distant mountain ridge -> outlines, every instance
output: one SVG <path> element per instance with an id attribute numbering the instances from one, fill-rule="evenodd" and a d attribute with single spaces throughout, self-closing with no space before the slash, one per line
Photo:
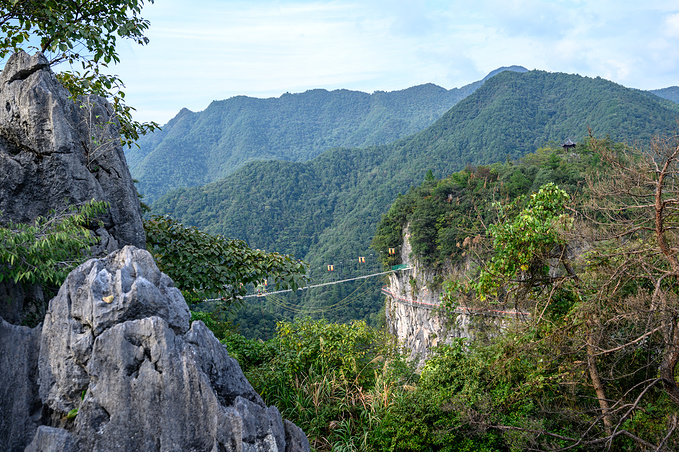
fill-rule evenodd
<path id="1" fill-rule="evenodd" d="M 342 211 L 336 221 L 346 221 L 346 215 L 362 206 L 370 206 L 369 223 L 374 224 L 397 194 L 420 182 L 429 169 L 440 178 L 470 165 L 486 164 L 517 158 L 551 142 L 558 145 L 568 138 L 583 140 L 589 127 L 596 136 L 608 136 L 617 141 L 643 141 L 655 134 L 674 132 L 679 105 L 667 103 L 647 92 L 632 89 L 598 78 L 540 71 L 504 72 L 491 79 L 478 90 L 460 102 L 427 129 L 391 144 L 360 149 L 335 148 L 305 163 L 278 161 L 251 162 L 235 173 L 209 185 L 170 192 L 152 206 L 156 213 L 168 213 L 184 222 L 213 232 L 247 240 L 252 246 L 294 253 L 304 258 L 310 248 L 291 245 L 300 242 L 299 236 L 308 236 L 309 228 L 316 228 L 315 236 L 331 225 L 316 216 L 311 225 L 303 225 L 304 233 L 294 232 L 303 217 L 320 212 Z M 363 245 L 370 242 L 370 231 L 361 231 Z"/>
<path id="2" fill-rule="evenodd" d="M 246 240 L 253 247 L 293 254 L 308 261 L 316 275 L 323 273 L 326 265 L 347 257 L 368 255 L 375 226 L 397 196 L 415 185 L 419 185 L 429 169 L 438 177 L 444 177 L 469 165 L 479 165 L 515 159 L 547 144 L 558 146 L 568 137 L 581 142 L 590 127 L 596 136 L 609 136 L 616 141 L 645 141 L 655 134 L 675 132 L 679 107 L 650 93 L 627 88 L 602 79 L 539 71 L 504 72 L 493 77 L 472 94 L 457 104 L 427 129 L 391 144 L 359 149 L 332 149 L 307 162 L 266 161 L 252 162 L 221 180 L 202 187 L 187 188 L 170 192 L 152 205 L 154 213 L 167 213 L 185 223 L 207 231 Z M 320 296 L 316 293 L 312 302 L 337 301 L 335 295 Z M 338 319 L 361 318 L 359 310 L 348 317 L 338 315 Z M 374 309 L 379 309 L 378 287 Z"/>
<path id="3" fill-rule="evenodd" d="M 483 79 L 460 88 L 446 89 L 433 84 L 426 84 L 391 92 L 377 91 L 371 94 L 347 90 L 330 91 L 317 89 L 297 94 L 285 94 L 277 98 L 260 99 L 243 96 L 212 102 L 205 111 L 196 113 L 184 108 L 159 131 L 138 140 L 139 147 L 128 150 L 126 155 L 133 177 L 139 180 L 139 189 L 150 203 L 173 188 L 197 186 L 218 180 L 250 161 L 261 160 L 307 161 L 334 147 L 365 147 L 389 143 L 422 130 L 432 124 L 454 105 L 478 89 L 486 80 L 503 71 L 527 72 L 521 65 L 496 69 Z"/>
<path id="4" fill-rule="evenodd" d="M 650 92 L 658 96 L 676 103 L 679 103 L 679 86 L 674 86 L 661 89 L 651 90 Z"/>

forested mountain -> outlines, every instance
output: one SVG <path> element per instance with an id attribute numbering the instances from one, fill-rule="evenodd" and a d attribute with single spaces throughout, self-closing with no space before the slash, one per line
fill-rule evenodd
<path id="1" fill-rule="evenodd" d="M 491 72 L 486 78 L 463 87 L 447 90 L 431 83 L 391 92 L 376 91 L 372 94 L 346 90 L 329 91 L 318 89 L 298 94 L 285 94 L 278 98 L 260 99 L 241 96 L 211 103 L 204 112 L 195 113 L 183 108 L 162 130 L 143 137 L 136 143 L 140 146 L 127 151 L 127 158 L 133 177 L 139 180 L 139 189 L 150 203 L 171 189 L 201 185 L 221 179 L 246 163 L 255 160 L 307 161 L 333 147 L 364 147 L 389 143 L 428 127 L 459 101 L 475 91 L 487 79 L 505 70 L 525 72 L 525 68 L 514 66 Z"/>
<path id="2" fill-rule="evenodd" d="M 333 149 L 305 163 L 275 161 L 250 163 L 235 173 L 213 184 L 169 193 L 153 205 L 154 213 L 167 213 L 187 224 L 197 226 L 207 231 L 246 240 L 251 246 L 293 254 L 310 262 L 313 276 L 327 275 L 326 265 L 368 254 L 375 226 L 397 196 L 422 181 L 429 169 L 439 178 L 468 166 L 515 159 L 548 143 L 559 144 L 568 138 L 579 141 L 586 135 L 588 126 L 596 136 L 608 135 L 615 141 L 647 140 L 653 133 L 675 131 L 679 108 L 649 93 L 626 88 L 608 81 L 558 73 L 532 71 L 527 73 L 504 72 L 490 79 L 474 93 L 460 102 L 428 129 L 392 144 L 362 149 Z M 313 298 L 315 303 L 331 303 L 348 294 Z M 375 304 L 364 308 L 374 312 L 380 306 L 376 298 Z M 303 304 L 310 301 L 304 298 L 298 301 Z"/>
<path id="3" fill-rule="evenodd" d="M 529 450 L 618 451 L 679 450 L 676 428 L 679 404 L 679 383 L 677 379 L 679 289 L 676 256 L 667 244 L 677 244 L 679 143 L 676 135 L 631 147 L 605 139 L 590 138 L 573 148 L 542 148 L 515 161 L 467 168 L 441 180 L 428 173 L 423 183 L 399 197 L 379 224 L 374 248 L 385 251 L 403 245 L 406 224 L 418 272 L 406 273 L 395 290 L 415 303 L 387 302 L 388 312 L 405 314 L 401 330 L 413 339 L 406 347 L 426 341 L 426 323 L 438 326 L 428 330 L 438 341 L 416 375 L 387 333 L 356 322 L 340 324 L 304 319 L 279 324 L 275 337 L 271 341 L 246 340 L 210 315 L 199 313 L 239 362 L 258 393 L 303 428 L 318 450 L 491 451 Z M 438 310 L 425 308 L 433 290 L 442 295 Z M 399 262 L 399 253 L 387 256 L 389 265 Z M 417 278 L 426 267 L 431 278 Z M 413 291 L 401 292 L 409 284 Z"/>
<path id="4" fill-rule="evenodd" d="M 675 103 L 679 103 L 679 86 L 671 86 L 673 87 L 662 88 L 664 89 L 651 90 L 650 92 L 662 98 L 667 99 Z"/>

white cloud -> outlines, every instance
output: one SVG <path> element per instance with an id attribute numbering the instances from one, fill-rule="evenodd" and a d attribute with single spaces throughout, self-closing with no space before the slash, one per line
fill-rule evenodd
<path id="1" fill-rule="evenodd" d="M 138 107 L 138 119 L 165 122 L 185 106 L 193 110 L 203 110 L 211 101 L 236 95 L 273 96 L 315 88 L 345 88 L 366 91 L 403 89 L 416 84 L 432 82 L 451 89 L 478 80 L 497 67 L 518 64 L 533 68 L 605 77 L 628 86 L 647 89 L 679 84 L 678 61 L 679 14 L 675 0 L 626 1 L 622 0 L 480 0 L 476 2 L 440 0 L 253 0 L 248 2 L 211 0 L 162 0 L 146 7 L 143 15 L 151 20 L 150 45 L 140 48 L 127 43 L 120 47 L 122 63 L 114 69 L 127 83 L 128 101 Z"/>
<path id="2" fill-rule="evenodd" d="M 666 27 L 665 30 L 665 36 L 673 38 L 679 38 L 679 13 L 675 13 L 670 15 L 666 17 L 665 22 Z"/>

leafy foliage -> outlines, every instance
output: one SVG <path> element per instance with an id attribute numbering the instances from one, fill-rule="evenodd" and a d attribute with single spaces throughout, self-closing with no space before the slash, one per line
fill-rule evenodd
<path id="1" fill-rule="evenodd" d="M 531 194 L 501 197 L 500 215 L 486 225 L 489 230 L 488 251 L 478 254 L 482 267 L 472 277 L 487 275 L 490 289 L 520 287 L 515 297 L 532 315 L 517 323 L 506 322 L 502 334 L 483 342 L 454 341 L 438 348 L 424 365 L 418 380 L 391 344 L 384 350 L 380 336 L 362 324 L 339 325 L 307 320 L 280 324 L 275 338 L 269 342 L 249 341 L 230 331 L 223 341 L 231 353 L 237 356 L 257 390 L 308 433 L 317 450 L 470 451 L 575 450 L 674 450 L 678 447 L 679 401 L 676 395 L 677 309 L 675 211 L 679 154 L 679 139 L 654 141 L 652 155 L 593 139 L 571 156 L 581 170 L 573 180 L 587 184 L 571 196 L 550 182 Z M 525 166 L 537 165 L 533 175 L 548 167 L 557 170 L 558 150 L 543 150 L 512 165 L 512 170 L 496 172 L 497 181 Z M 417 192 L 430 199 L 441 182 L 427 177 Z M 477 292 L 450 295 L 481 298 L 483 287 L 476 286 Z M 457 182 L 470 181 L 469 172 L 461 172 Z M 489 304 L 500 299 L 499 295 L 475 302 Z M 414 195 L 406 206 L 417 205 Z"/>
<path id="2" fill-rule="evenodd" d="M 491 239 L 494 253 L 486 267 L 482 270 L 476 289 L 478 296 L 485 297 L 490 294 L 497 295 L 497 289 L 506 285 L 520 274 L 526 277 L 546 277 L 549 271 L 546 261 L 555 248 L 563 249 L 566 242 L 559 230 L 559 226 L 568 226 L 572 219 L 563 212 L 571 197 L 563 190 L 549 182 L 527 198 L 519 197 L 505 208 L 512 211 L 522 204 L 526 205 L 512 219 L 502 218 L 496 223 L 488 225 L 487 232 Z"/>
<path id="3" fill-rule="evenodd" d="M 540 444 L 537 434 L 522 435 L 488 425 L 517 426 L 528 429 L 548 426 L 565 434 L 568 430 L 568 419 L 553 419 L 538 410 L 544 393 L 554 385 L 550 381 L 561 369 L 552 362 L 548 365 L 529 359 L 516 359 L 518 351 L 516 339 L 490 347 L 476 347 L 459 340 L 438 349 L 424 367 L 420 378 L 406 362 L 389 336 L 360 322 L 342 325 L 306 319 L 280 323 L 275 337 L 267 342 L 249 340 L 209 319 L 211 327 L 223 332 L 219 336 L 231 355 L 237 358 L 248 379 L 268 404 L 276 405 L 284 416 L 303 428 L 315 450 L 468 451 L 491 451 L 522 450 Z M 194 314 L 194 318 L 205 318 L 205 314 Z"/>
<path id="4" fill-rule="evenodd" d="M 667 140 L 655 139 L 648 151 L 610 145 L 606 140 L 591 139 L 589 145 L 595 165 L 585 175 L 587 186 L 575 205 L 564 192 L 549 184 L 529 198 L 517 199 L 507 203 L 507 214 L 487 229 L 494 243 L 471 293 L 462 291 L 448 295 L 452 300 L 476 297 L 479 304 L 490 294 L 498 302 L 514 291 L 514 304 L 530 310 L 532 317 L 495 343 L 502 356 L 511 358 L 503 366 L 516 366 L 525 357 L 536 363 L 542 385 L 536 393 L 524 395 L 535 402 L 531 416 L 541 417 L 548 412 L 555 422 L 538 424 L 526 417 L 517 424 L 501 418 L 482 422 L 504 432 L 513 432 L 531 447 L 604 449 L 610 446 L 622 450 L 675 448 L 679 392 L 676 377 L 677 352 L 676 315 L 679 298 L 676 291 L 675 220 L 677 158 L 679 154 L 677 136 Z M 522 385 L 512 381 L 509 391 L 519 391 Z M 516 376 L 535 378 L 523 370 Z M 568 216 L 563 209 L 567 202 L 571 205 Z"/>
<path id="5" fill-rule="evenodd" d="M 168 217 L 154 216 L 144 222 L 147 244 L 160 269 L 171 277 L 182 291 L 188 303 L 196 303 L 207 298 L 215 297 L 227 304 L 238 302 L 246 292 L 246 284 L 258 283 L 272 276 L 277 287 L 289 287 L 295 290 L 304 279 L 306 265 L 290 256 L 251 249 L 241 240 L 229 240 L 221 236 L 208 234 L 193 227 L 187 227 Z"/>
<path id="6" fill-rule="evenodd" d="M 0 228 L 0 282 L 4 282 L 6 286 L 17 286 L 39 295 L 34 298 L 27 296 L 23 307 L 22 322 L 29 326 L 35 326 L 43 320 L 46 307 L 45 303 L 65 280 L 70 271 L 89 257 L 91 248 L 98 242 L 98 238 L 92 233 L 93 225 L 100 224 L 99 216 L 107 211 L 108 203 L 92 201 L 60 211 L 52 211 L 45 217 L 38 217 L 32 224 L 15 223 L 9 222 Z"/>
<path id="7" fill-rule="evenodd" d="M 64 71 L 57 75 L 63 85 L 70 91 L 74 98 L 94 94 L 110 99 L 120 125 L 123 143 L 130 145 L 142 135 L 159 128 L 155 122 L 141 123 L 133 120 L 132 115 L 134 108 L 124 104 L 123 82 L 116 76 L 106 74 L 101 70 L 110 64 L 120 62 L 116 48 L 117 38 L 129 39 L 140 45 L 148 44 L 148 39 L 144 35 L 150 23 L 140 16 L 144 0 L 116 0 L 96 1 L 80 0 L 70 1 L 38 0 L 1 0 L 0 5 L 0 58 L 5 58 L 9 53 L 24 49 L 32 49 L 35 38 L 40 41 L 37 50 L 50 55 L 50 65 L 66 63 L 72 66 L 79 63 L 82 69 Z"/>
<path id="8" fill-rule="evenodd" d="M 92 201 L 83 205 L 73 207 L 67 211 L 50 213 L 49 217 L 38 217 L 33 224 L 20 224 L 10 223 L 0 229 L 0 260 L 3 264 L 0 268 L 0 281 L 10 280 L 15 283 L 28 284 L 38 284 L 46 287 L 60 285 L 72 269 L 83 261 L 89 248 L 97 242 L 88 227 L 91 222 L 96 220 L 97 215 L 104 213 L 108 207 L 106 203 Z"/>
<path id="9" fill-rule="evenodd" d="M 383 248 L 404 235 L 406 224 L 435 224 L 435 228 L 410 228 L 410 240 L 418 260 L 437 264 L 465 253 L 474 254 L 475 264 L 465 271 L 452 273 L 446 300 L 453 307 L 463 303 L 492 309 L 498 302 L 529 311 L 531 315 L 513 325 L 506 323 L 503 334 L 486 341 L 442 347 L 424 366 L 417 390 L 403 395 L 405 401 L 393 404 L 374 430 L 387 429 L 380 449 L 410 450 L 674 450 L 677 446 L 679 392 L 676 380 L 677 336 L 676 233 L 676 179 L 679 148 L 677 138 L 652 140 L 650 149 L 640 150 L 592 138 L 573 152 L 545 148 L 515 163 L 465 170 L 439 182 L 428 178 L 420 186 L 398 199 L 380 225 L 375 243 Z M 462 203 L 475 192 L 464 183 L 478 178 L 487 193 L 459 212 L 448 204 L 448 192 Z M 461 240 L 456 255 L 439 254 L 436 236 Z M 453 225 L 468 224 L 465 241 L 447 231 L 446 216 L 454 217 Z M 558 172 L 567 176 L 566 191 L 547 181 Z M 539 183 L 543 185 L 528 196 L 525 191 Z M 469 177 L 476 173 L 487 174 L 487 178 Z"/>
<path id="10" fill-rule="evenodd" d="M 3 32 L 3 37 L 0 41 L 0 58 L 4 58 L 9 51 L 16 51 L 34 35 L 40 40 L 40 51 L 54 54 L 52 63 L 63 61 L 73 62 L 82 59 L 89 59 L 95 63 L 102 61 L 106 63 L 119 61 L 115 46 L 118 37 L 130 39 L 141 45 L 148 44 L 148 39 L 143 36 L 143 32 L 149 27 L 149 22 L 140 17 L 143 0 L 109 0 L 105 2 L 94 2 L 76 1 L 68 2 L 25 0 L 4 0 L 2 4 L 0 28 Z M 80 54 L 81 49 L 91 53 L 88 57 Z"/>
<path id="11" fill-rule="evenodd" d="M 393 402 L 395 394 L 405 391 L 416 380 L 416 376 L 400 355 L 392 338 L 384 332 L 369 327 L 363 322 L 353 322 L 349 324 L 333 324 L 323 320 L 300 319 L 290 323 L 286 322 L 279 323 L 276 337 L 266 342 L 246 340 L 234 332 L 222 340 L 230 354 L 237 357 L 248 379 L 269 405 L 274 404 L 284 416 L 302 427 L 316 450 L 375 450 L 374 429 L 379 426 L 381 416 Z"/>
<path id="12" fill-rule="evenodd" d="M 412 251 L 411 258 L 424 265 L 436 268 L 445 264 L 456 263 L 476 249 L 488 230 L 502 242 L 519 230 L 531 230 L 535 234 L 548 234 L 547 230 L 541 230 L 542 222 L 556 205 L 544 204 L 557 183 L 572 193 L 580 193 L 585 171 L 592 163 L 591 154 L 584 144 L 571 151 L 566 151 L 562 148 L 545 147 L 514 162 L 498 163 L 487 166 L 469 167 L 441 180 L 427 179 L 420 185 L 399 196 L 377 226 L 373 246 L 379 253 L 385 266 L 401 263 L 401 253 L 389 254 L 388 248 L 400 249 L 407 231 Z M 522 256 L 517 268 L 529 264 L 527 255 Z M 514 219 L 524 206 L 529 209 L 521 219 Z M 495 225 L 511 218 L 517 224 Z M 512 255 L 507 262 L 519 262 Z M 538 203 L 533 207 L 527 207 L 526 203 Z M 564 192 L 559 191 L 560 196 L 569 196 Z M 513 198 L 512 204 L 506 201 Z"/>

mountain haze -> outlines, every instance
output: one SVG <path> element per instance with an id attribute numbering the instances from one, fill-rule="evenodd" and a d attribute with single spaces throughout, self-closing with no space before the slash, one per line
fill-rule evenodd
<path id="1" fill-rule="evenodd" d="M 496 69 L 485 78 L 461 88 L 447 90 L 431 83 L 391 92 L 376 91 L 372 94 L 346 90 L 329 91 L 318 89 L 298 94 L 285 94 L 278 98 L 261 99 L 241 96 L 211 103 L 206 110 L 198 113 L 183 109 L 162 130 L 141 138 L 138 142 L 139 148 L 127 150 L 127 159 L 133 176 L 138 179 L 140 191 L 149 203 L 171 189 L 201 185 L 218 180 L 250 161 L 261 160 L 307 161 L 333 147 L 363 147 L 389 143 L 424 129 L 439 118 L 454 105 L 480 87 L 489 78 L 505 70 L 525 72 L 525 68 L 514 66 Z"/>

